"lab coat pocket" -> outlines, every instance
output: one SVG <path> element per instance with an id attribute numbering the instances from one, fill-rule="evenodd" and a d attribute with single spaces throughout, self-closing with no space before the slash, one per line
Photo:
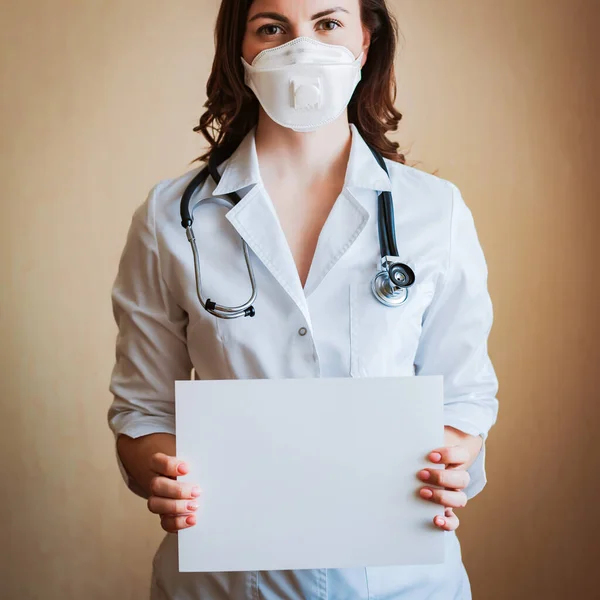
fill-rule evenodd
<path id="1" fill-rule="evenodd" d="M 369 377 L 414 375 L 414 362 L 421 332 L 423 316 L 433 297 L 433 283 L 429 280 L 414 283 L 410 288 L 407 300 L 401 305 L 394 307 L 388 307 L 376 299 L 372 291 L 370 281 L 357 280 L 350 283 L 350 376 L 355 377 Z"/>

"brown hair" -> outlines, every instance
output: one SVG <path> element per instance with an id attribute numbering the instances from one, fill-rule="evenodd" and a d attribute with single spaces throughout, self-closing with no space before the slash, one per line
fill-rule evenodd
<path id="1" fill-rule="evenodd" d="M 245 85 L 243 67 L 240 59 L 248 12 L 252 0 L 222 0 L 215 30 L 216 49 L 211 73 L 207 83 L 207 94 L 206 109 L 194 131 L 200 131 L 210 145 L 209 151 L 192 161 L 207 161 L 214 153 L 217 163 L 224 161 L 232 154 L 246 135 L 258 122 L 258 101 L 252 91 Z M 403 115 L 394 108 L 396 89 L 394 62 L 398 30 L 396 21 L 387 8 L 385 0 L 360 0 L 362 22 L 372 35 L 367 60 L 362 70 L 362 77 L 348 106 L 348 118 L 357 128 L 367 143 L 387 158 L 405 164 L 405 156 L 398 151 L 399 144 L 386 138 L 387 132 L 396 130 Z"/>

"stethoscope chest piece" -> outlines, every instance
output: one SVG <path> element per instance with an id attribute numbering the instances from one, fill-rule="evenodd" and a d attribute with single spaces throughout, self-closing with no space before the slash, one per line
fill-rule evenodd
<path id="1" fill-rule="evenodd" d="M 409 287 L 412 286 L 415 280 L 415 275 L 411 268 L 404 264 L 400 263 L 389 263 L 387 257 L 382 261 L 383 267 L 375 276 L 372 281 L 372 290 L 375 297 L 383 304 L 390 307 L 396 307 L 405 303 L 409 295 Z"/>
<path id="2" fill-rule="evenodd" d="M 375 296 L 382 304 L 391 307 L 396 307 L 402 305 L 408 298 L 408 288 L 400 288 L 392 289 L 392 288 L 389 276 L 386 271 L 381 271 L 376 275 L 372 281 L 372 289 Z"/>

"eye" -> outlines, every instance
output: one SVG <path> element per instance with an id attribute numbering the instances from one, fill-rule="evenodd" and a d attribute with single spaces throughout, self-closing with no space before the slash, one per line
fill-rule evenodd
<path id="1" fill-rule="evenodd" d="M 279 33 L 283 33 L 283 30 L 281 26 L 273 23 L 263 25 L 263 26 L 259 28 L 257 33 L 262 35 L 271 36 L 276 35 Z"/>
<path id="2" fill-rule="evenodd" d="M 317 29 L 328 31 L 332 31 L 337 28 L 342 27 L 342 24 L 338 21 L 334 19 L 326 19 L 317 23 Z"/>

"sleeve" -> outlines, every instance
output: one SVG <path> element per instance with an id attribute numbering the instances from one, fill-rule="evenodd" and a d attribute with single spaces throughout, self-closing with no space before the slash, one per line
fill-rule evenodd
<path id="1" fill-rule="evenodd" d="M 174 380 L 190 379 L 191 365 L 186 342 L 187 313 L 174 301 L 161 274 L 159 256 L 155 232 L 154 211 L 155 199 L 159 183 L 150 192 L 146 200 L 134 213 L 119 264 L 117 276 L 112 289 L 112 304 L 114 317 L 118 328 L 115 361 L 109 388 L 114 398 L 108 412 L 108 424 L 116 439 L 122 433 L 134 438 L 156 433 L 175 433 Z M 142 491 L 126 470 L 117 453 L 117 462 L 124 481 L 133 492 L 145 498 Z"/>
<path id="2" fill-rule="evenodd" d="M 465 492 L 469 499 L 479 493 L 487 483 L 485 468 L 485 449 L 488 432 L 497 419 L 498 407 L 497 395 L 498 381 L 488 353 L 487 342 L 493 319 L 493 307 L 487 288 L 487 265 L 478 239 L 472 214 L 455 184 L 449 183 L 452 193 L 452 213 L 447 268 L 438 281 L 434 297 L 423 318 L 423 326 L 415 363 L 415 375 L 444 375 L 444 423 L 468 434 L 482 436 L 483 444 L 478 456 L 468 470 L 471 478 Z"/>

